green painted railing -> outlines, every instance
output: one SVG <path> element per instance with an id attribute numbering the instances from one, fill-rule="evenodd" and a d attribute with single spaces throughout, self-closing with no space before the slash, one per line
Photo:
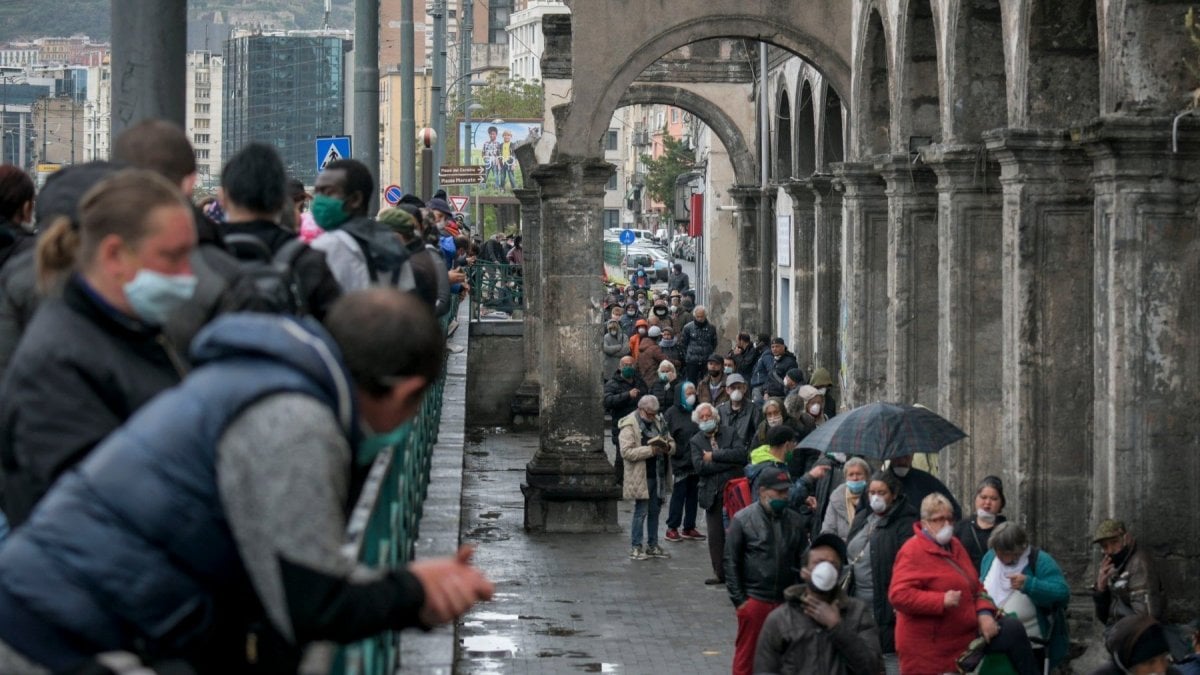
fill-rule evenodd
<path id="1" fill-rule="evenodd" d="M 419 414 L 411 421 L 409 434 L 402 445 L 385 449 L 375 459 L 350 519 L 343 554 L 368 566 L 397 568 L 412 560 L 429 481 L 434 446 L 438 438 L 446 377 L 444 373 L 425 395 Z M 389 675 L 399 669 L 400 633 L 386 633 L 342 648 L 334 658 L 331 672 L 335 675 Z M 442 322 L 444 333 L 457 314 L 458 303 L 457 298 Z"/>
<path id="2" fill-rule="evenodd" d="M 468 268 L 468 281 L 471 287 L 470 298 L 470 321 L 479 321 L 482 316 L 492 312 L 503 312 L 511 318 L 521 318 L 517 313 L 524 310 L 524 282 L 522 266 L 478 261 Z"/>

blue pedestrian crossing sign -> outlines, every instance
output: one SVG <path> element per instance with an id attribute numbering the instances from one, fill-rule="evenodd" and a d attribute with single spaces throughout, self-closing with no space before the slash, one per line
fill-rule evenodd
<path id="1" fill-rule="evenodd" d="M 328 164 L 341 159 L 351 158 L 351 136 L 327 136 L 315 138 L 316 169 L 319 174 Z"/>
<path id="2" fill-rule="evenodd" d="M 635 240 L 635 233 L 630 229 L 625 229 L 620 232 L 619 239 L 620 243 L 626 246 L 632 245 Z"/>

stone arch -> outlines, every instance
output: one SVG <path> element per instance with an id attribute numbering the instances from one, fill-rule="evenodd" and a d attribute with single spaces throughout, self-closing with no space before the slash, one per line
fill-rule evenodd
<path id="1" fill-rule="evenodd" d="M 949 11 L 954 14 L 947 23 L 951 37 L 947 41 L 950 56 L 944 61 L 949 86 L 945 92 L 947 117 L 944 121 L 947 142 L 971 143 L 978 142 L 983 132 L 1008 126 L 1007 77 L 1003 30 L 1004 25 L 1000 0 L 964 0 L 960 3 L 950 3 Z"/>
<path id="2" fill-rule="evenodd" d="M 802 178 L 808 177 L 817 170 L 818 152 L 814 94 L 812 85 L 808 78 L 803 78 L 797 99 L 795 121 L 796 165 L 795 176 Z"/>
<path id="3" fill-rule="evenodd" d="M 754 159 L 755 155 L 747 144 L 743 132 L 723 108 L 706 98 L 681 87 L 664 84 L 635 84 L 626 90 L 617 107 L 657 104 L 671 105 L 694 115 L 710 128 L 727 150 L 738 185 L 756 184 L 758 180 Z"/>
<path id="4" fill-rule="evenodd" d="M 903 82 L 899 110 L 899 133 L 892 140 L 892 151 L 903 153 L 911 150 L 910 137 L 928 138 L 933 142 L 940 142 L 942 138 L 941 112 L 939 86 L 938 30 L 937 20 L 931 0 L 909 0 L 903 22 L 904 39 L 900 42 L 902 49 L 900 72 Z"/>
<path id="5" fill-rule="evenodd" d="M 1009 89 L 1009 127 L 1063 128 L 1096 118 L 1100 112 L 1100 38 L 1096 0 L 1030 0 L 1008 10 L 1020 12 L 1015 21 L 1006 21 L 1007 25 L 1016 27 L 1006 35 L 1006 43 L 1011 51 L 1014 64 Z"/>
<path id="6" fill-rule="evenodd" d="M 821 165 L 822 171 L 827 171 L 830 164 L 841 162 L 845 161 L 845 141 L 843 117 L 843 103 L 837 92 L 832 88 L 826 88 L 820 135 L 822 151 L 821 158 Z"/>
<path id="7" fill-rule="evenodd" d="M 643 71 L 663 55 L 691 43 L 717 38 L 741 38 L 769 43 L 803 57 L 836 86 L 849 90 L 851 72 L 848 61 L 843 55 L 836 29 L 841 25 L 849 26 L 848 11 L 819 7 L 810 12 L 791 14 L 753 13 L 753 4 L 739 5 L 740 13 L 717 13 L 691 18 L 665 28 L 631 51 L 621 66 L 608 79 L 588 88 L 601 93 L 596 105 L 588 106 L 577 89 L 571 112 L 563 117 L 556 150 L 558 154 L 583 156 L 594 155 L 623 94 Z M 830 3 L 830 7 L 839 7 L 845 3 Z M 588 74 L 600 78 L 603 73 Z M 574 108 L 582 102 L 582 110 Z M 849 37 L 848 29 L 842 40 Z M 578 35 L 574 46 L 578 48 Z"/>
<path id="8" fill-rule="evenodd" d="M 781 181 L 790 179 L 793 174 L 793 157 L 794 149 L 792 141 L 792 133 L 793 121 L 790 97 L 786 86 L 781 85 L 777 91 L 772 123 L 774 130 L 774 142 L 772 146 L 773 161 L 771 174 L 774 179 Z"/>
<path id="9" fill-rule="evenodd" d="M 892 123 L 890 60 L 889 40 L 882 14 L 876 6 L 868 7 L 859 42 L 862 46 L 858 61 L 856 83 L 852 98 L 854 109 L 852 128 L 852 142 L 855 156 L 860 159 L 889 152 L 891 147 Z"/>

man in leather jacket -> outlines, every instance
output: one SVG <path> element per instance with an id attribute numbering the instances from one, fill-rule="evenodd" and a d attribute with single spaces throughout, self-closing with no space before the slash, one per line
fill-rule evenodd
<path id="1" fill-rule="evenodd" d="M 1099 526 L 1092 541 L 1103 549 L 1104 555 L 1092 593 L 1097 618 L 1109 628 L 1123 618 L 1137 614 L 1146 615 L 1160 621 L 1164 619 L 1166 611 L 1166 600 L 1161 579 L 1148 552 L 1138 548 L 1133 537 L 1127 530 L 1123 522 L 1115 520 L 1105 520 Z"/>
<path id="2" fill-rule="evenodd" d="M 753 487 L 759 501 L 741 511 L 732 519 L 726 539 L 724 568 L 727 587 L 731 600 L 737 609 L 738 625 L 733 666 L 734 675 L 752 673 L 756 644 L 767 615 L 782 603 L 784 590 L 797 581 L 796 569 L 801 568 L 800 559 L 806 543 L 802 519 L 796 512 L 787 508 L 792 481 L 786 469 L 770 469 L 760 473 Z"/>

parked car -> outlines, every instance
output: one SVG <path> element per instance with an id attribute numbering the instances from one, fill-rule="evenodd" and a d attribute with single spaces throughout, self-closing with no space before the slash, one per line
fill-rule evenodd
<path id="1" fill-rule="evenodd" d="M 628 253 L 625 259 L 625 267 L 629 276 L 635 272 L 640 264 L 653 279 L 657 281 L 667 281 L 670 267 L 670 260 L 665 251 L 657 247 L 640 245 L 635 244 L 628 247 Z"/>

